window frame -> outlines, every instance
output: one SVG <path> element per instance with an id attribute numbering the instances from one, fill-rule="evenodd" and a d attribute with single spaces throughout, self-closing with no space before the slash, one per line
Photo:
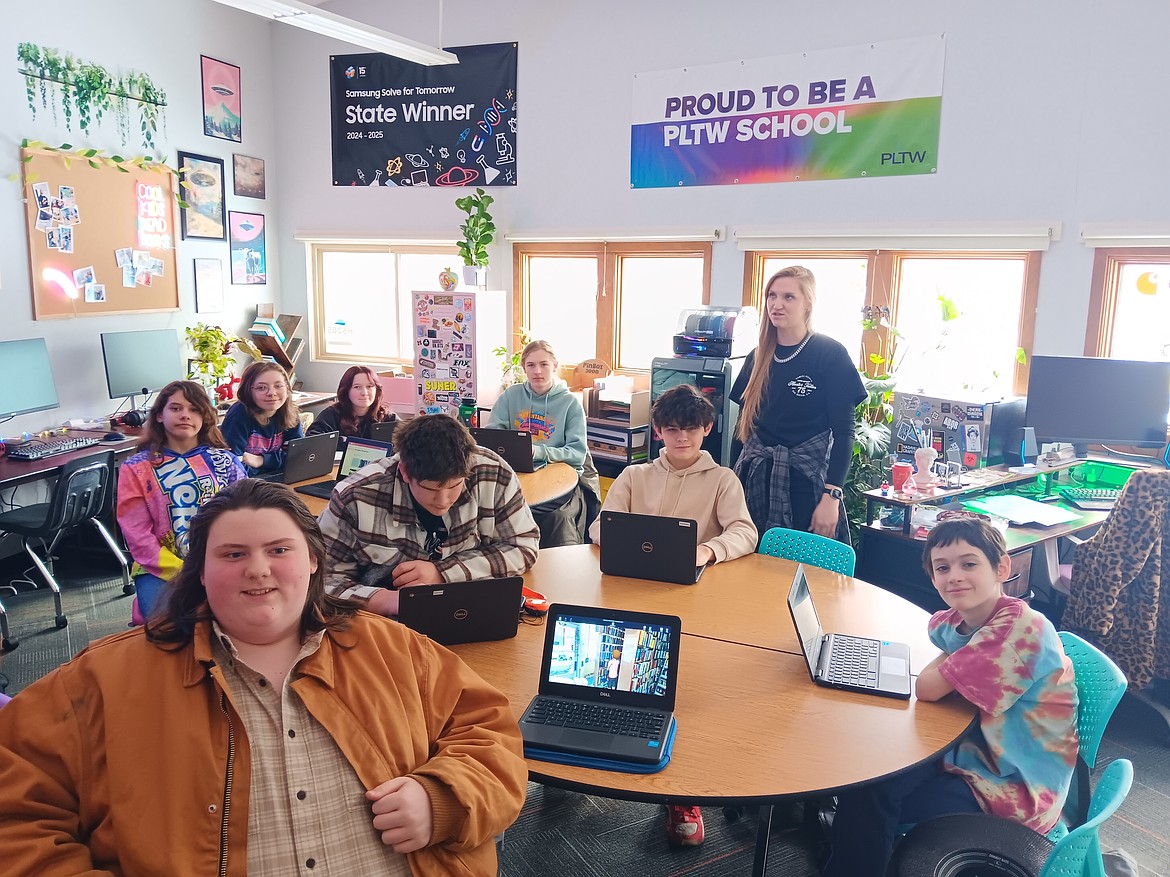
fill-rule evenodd
<path id="1" fill-rule="evenodd" d="M 866 297 L 863 307 L 879 309 L 888 307 L 893 327 L 898 325 L 899 286 L 902 263 L 914 259 L 1024 259 L 1024 277 L 1017 327 L 1017 346 L 1025 351 L 1025 362 L 1015 362 L 1012 380 L 1012 393 L 1025 396 L 1034 340 L 1041 251 L 1033 250 L 1005 250 L 1001 251 L 820 249 L 814 250 L 746 250 L 744 254 L 744 281 L 742 304 L 754 307 L 764 315 L 764 261 L 779 258 L 788 260 L 836 258 L 867 259 Z M 855 352 L 855 362 L 860 368 L 874 352 L 888 359 L 895 339 L 886 327 L 880 325 L 869 339 L 863 337 L 862 348 Z"/>
<path id="2" fill-rule="evenodd" d="M 1113 334 L 1118 302 L 1118 286 L 1123 266 L 1136 262 L 1151 264 L 1167 265 L 1170 271 L 1170 247 L 1119 247 L 1115 248 L 1096 248 L 1091 280 L 1089 307 L 1084 348 L 1084 356 L 1112 358 Z"/>
<path id="3" fill-rule="evenodd" d="M 381 366 L 413 367 L 413 350 L 408 358 L 392 357 L 361 353 L 327 353 L 325 337 L 323 255 L 334 253 L 365 254 L 389 254 L 395 261 L 394 288 L 389 290 L 398 305 L 398 258 L 403 255 L 449 255 L 455 264 L 460 258 L 455 243 L 446 244 L 437 242 L 415 243 L 400 241 L 372 241 L 307 241 L 310 284 L 308 299 L 311 329 L 310 359 L 314 362 L 345 363 Z"/>
<path id="4" fill-rule="evenodd" d="M 613 366 L 620 361 L 620 339 L 619 318 L 623 293 L 621 279 L 622 263 L 625 258 L 661 258 L 687 256 L 703 259 L 702 304 L 709 305 L 711 296 L 712 244 L 707 241 L 651 241 L 635 242 L 571 241 L 551 243 L 518 241 L 513 244 L 513 305 L 512 326 L 514 337 L 518 337 L 521 328 L 530 326 L 531 307 L 529 262 L 532 258 L 593 256 L 597 259 L 598 274 L 595 298 L 597 322 L 594 357 L 601 359 Z M 615 368 L 615 371 L 632 374 L 649 373 L 649 369 Z M 565 362 L 562 367 L 573 366 L 577 363 Z"/>

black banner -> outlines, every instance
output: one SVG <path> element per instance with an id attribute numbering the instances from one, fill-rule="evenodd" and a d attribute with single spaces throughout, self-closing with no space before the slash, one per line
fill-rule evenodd
<path id="1" fill-rule="evenodd" d="M 333 56 L 331 60 L 331 106 L 333 181 L 334 186 L 380 185 L 391 186 L 512 186 L 516 184 L 516 122 L 517 43 L 504 43 L 446 49 L 459 57 L 459 64 L 428 67 L 378 53 Z"/>

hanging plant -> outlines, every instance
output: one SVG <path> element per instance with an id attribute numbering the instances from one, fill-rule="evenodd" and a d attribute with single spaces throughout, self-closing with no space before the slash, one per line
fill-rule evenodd
<path id="1" fill-rule="evenodd" d="M 43 142 L 26 138 L 21 141 L 21 148 L 27 150 L 38 150 L 56 155 L 60 158 L 64 166 L 68 169 L 74 160 L 83 160 L 93 168 L 110 167 L 123 173 L 131 173 L 131 168 L 163 174 L 171 174 L 177 178 L 180 174 L 177 169 L 149 155 L 129 158 L 116 154 L 107 154 L 104 150 L 93 148 L 75 148 L 72 144 L 64 143 L 57 147 L 51 146 Z M 190 205 L 182 198 L 180 187 L 176 187 L 174 196 L 178 207 L 188 209 Z M 27 174 L 24 181 L 30 185 L 40 180 L 35 174 Z M 8 181 L 17 182 L 20 178 L 19 174 L 14 173 L 7 176 Z M 32 160 L 32 153 L 23 157 L 22 161 L 26 163 Z"/>
<path id="2" fill-rule="evenodd" d="M 20 72 L 25 77 L 26 97 L 35 119 L 36 112 L 36 92 L 39 84 L 41 108 L 51 108 L 56 125 L 58 90 L 66 129 L 71 131 L 75 113 L 81 131 L 87 133 L 92 126 L 100 123 L 105 112 L 114 108 L 121 143 L 126 144 L 130 133 L 129 102 L 137 102 L 139 111 L 139 132 L 146 149 L 154 149 L 159 120 L 165 125 L 166 94 L 144 73 L 132 71 L 116 77 L 103 67 L 32 43 L 20 43 L 17 50 Z"/>

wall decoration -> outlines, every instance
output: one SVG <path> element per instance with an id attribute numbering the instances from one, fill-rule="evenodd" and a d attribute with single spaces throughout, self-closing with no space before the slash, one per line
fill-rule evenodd
<path id="1" fill-rule="evenodd" d="M 224 289 L 222 265 L 222 260 L 213 258 L 194 258 L 195 301 L 197 313 L 211 313 L 222 312 L 224 305 Z"/>
<path id="2" fill-rule="evenodd" d="M 231 267 L 231 284 L 266 284 L 266 264 L 264 216 L 260 214 L 230 211 L 229 219 Z"/>
<path id="3" fill-rule="evenodd" d="M 502 43 L 447 49 L 459 57 L 458 65 L 426 66 L 377 53 L 332 56 L 330 61 L 333 186 L 515 186 L 517 181 L 517 43 Z"/>
<path id="4" fill-rule="evenodd" d="M 265 174 L 265 163 L 263 159 L 237 154 L 233 154 L 233 187 L 235 195 L 260 199 L 264 199 L 266 195 Z"/>
<path id="5" fill-rule="evenodd" d="M 226 240 L 224 163 L 221 159 L 179 151 L 180 186 L 187 206 L 180 209 L 183 239 L 205 239 Z"/>
<path id="6" fill-rule="evenodd" d="M 133 70 L 113 73 L 101 66 L 49 48 L 22 41 L 17 48 L 19 71 L 25 81 L 27 103 L 35 119 L 38 101 L 41 109 L 50 109 L 56 125 L 59 98 L 66 129 L 71 131 L 75 110 L 80 131 L 87 134 L 91 127 L 100 124 L 106 111 L 113 111 L 122 145 L 128 144 L 131 133 L 130 104 L 136 102 L 139 118 L 138 127 L 145 149 L 153 149 L 159 121 L 165 121 L 166 93 L 154 83 L 147 74 Z"/>
<path id="7" fill-rule="evenodd" d="M 242 142 L 241 94 L 241 72 L 239 67 L 207 56 L 201 56 L 204 127 L 204 133 L 208 136 L 236 142 Z"/>
<path id="8" fill-rule="evenodd" d="M 942 34 L 634 74 L 630 172 L 630 188 L 724 185 L 933 174 L 938 168 L 945 43 Z"/>

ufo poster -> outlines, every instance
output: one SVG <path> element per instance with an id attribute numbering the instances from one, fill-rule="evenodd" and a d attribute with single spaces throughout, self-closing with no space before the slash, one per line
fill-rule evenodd
<path id="1" fill-rule="evenodd" d="M 231 283 L 241 285 L 266 284 L 266 272 L 265 219 L 263 215 L 245 212 L 229 211 L 229 226 Z"/>
<path id="2" fill-rule="evenodd" d="M 180 209 L 182 234 L 184 239 L 197 238 L 219 240 L 226 240 L 224 164 L 221 158 L 178 152 L 181 196 L 187 206 Z"/>
<path id="3" fill-rule="evenodd" d="M 241 72 L 239 67 L 207 56 L 201 56 L 204 135 L 236 142 L 242 142 Z"/>
<path id="4" fill-rule="evenodd" d="M 426 66 L 378 53 L 331 56 L 331 109 L 333 186 L 445 187 L 515 186 L 517 182 L 517 43 L 502 43 L 446 49 L 459 57 L 459 64 Z"/>

